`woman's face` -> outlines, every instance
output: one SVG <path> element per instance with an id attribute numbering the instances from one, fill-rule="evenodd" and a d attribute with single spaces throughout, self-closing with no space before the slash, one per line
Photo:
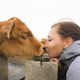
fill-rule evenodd
<path id="1" fill-rule="evenodd" d="M 62 37 L 59 33 L 58 35 L 57 29 L 58 31 L 58 27 L 53 27 L 50 31 L 48 37 L 48 39 L 45 45 L 45 47 L 46 47 L 50 58 L 56 58 L 54 57 L 58 58 L 63 51 L 65 46 L 65 39 L 63 38 Z"/>

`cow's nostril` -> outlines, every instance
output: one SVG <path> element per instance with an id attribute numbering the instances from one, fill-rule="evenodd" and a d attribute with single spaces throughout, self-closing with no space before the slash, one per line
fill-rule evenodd
<path id="1" fill-rule="evenodd" d="M 42 49 L 46 51 L 46 47 L 42 47 L 44 48 Z"/>
<path id="2" fill-rule="evenodd" d="M 47 48 L 45 47 L 43 47 L 44 53 L 47 53 Z"/>

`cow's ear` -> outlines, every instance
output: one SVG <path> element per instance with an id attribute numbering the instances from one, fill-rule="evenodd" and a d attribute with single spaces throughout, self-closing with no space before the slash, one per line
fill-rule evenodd
<path id="1" fill-rule="evenodd" d="M 8 29 L 6 33 L 7 33 L 7 38 L 9 39 L 13 28 L 15 27 L 15 22 L 14 21 L 10 21 L 9 26 L 8 24 Z"/>
<path id="2" fill-rule="evenodd" d="M 8 21 L 10 22 L 5 22 L 5 24 L 3 24 L 0 28 L 0 36 L 3 38 L 8 38 L 9 39 L 10 38 L 10 34 L 12 29 L 14 26 L 14 22 L 12 21 Z"/>

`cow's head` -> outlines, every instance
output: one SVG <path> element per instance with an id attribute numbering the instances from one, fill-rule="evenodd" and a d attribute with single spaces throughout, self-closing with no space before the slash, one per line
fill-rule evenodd
<path id="1" fill-rule="evenodd" d="M 15 17 L 12 18 L 7 21 L 0 22 L 0 54 L 2 54 L 9 57 L 19 56 L 23 57 L 27 57 L 28 59 L 33 57 L 34 56 L 41 56 L 43 54 L 43 50 L 40 42 L 37 40 L 29 29 L 22 21 Z"/>

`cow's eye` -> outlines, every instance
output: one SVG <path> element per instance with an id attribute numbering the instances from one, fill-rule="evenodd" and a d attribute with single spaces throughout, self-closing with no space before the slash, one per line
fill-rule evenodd
<path id="1" fill-rule="evenodd" d="M 21 38 L 26 39 L 32 38 L 33 36 L 31 32 L 24 32 L 21 37 Z"/>

